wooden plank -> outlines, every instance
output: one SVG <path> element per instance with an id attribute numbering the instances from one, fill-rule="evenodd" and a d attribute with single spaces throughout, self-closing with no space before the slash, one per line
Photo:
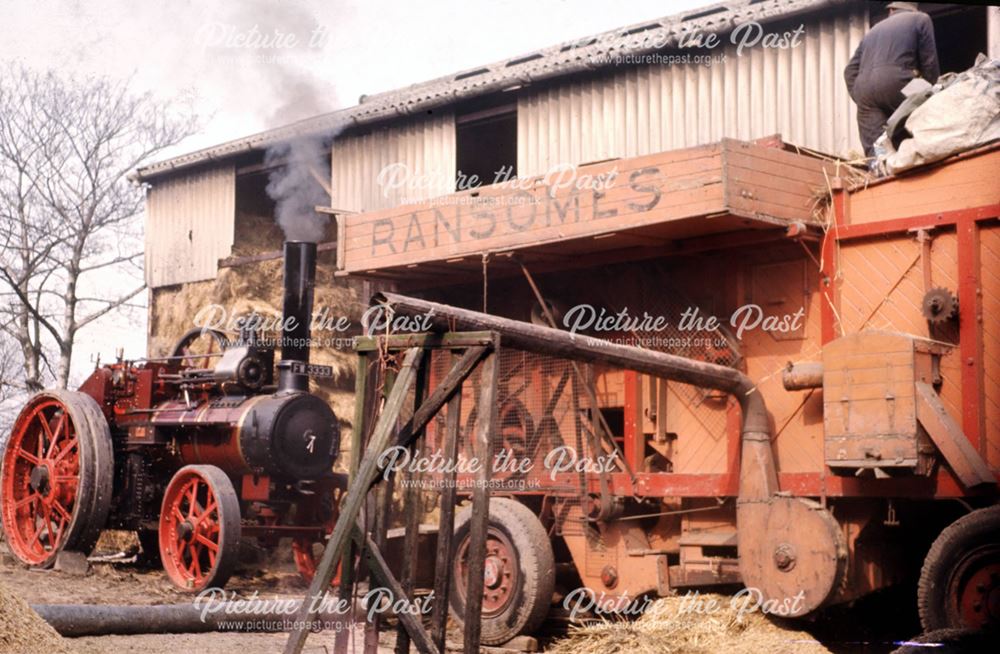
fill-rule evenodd
<path id="1" fill-rule="evenodd" d="M 443 476 L 444 487 L 440 496 L 440 510 L 438 536 L 438 548 L 435 565 L 434 604 L 432 619 L 432 636 L 435 644 L 441 652 L 445 649 L 450 588 L 454 554 L 453 549 L 454 521 L 456 500 L 455 467 L 450 465 L 451 471 Z M 445 461 L 451 462 L 457 460 L 461 430 L 461 412 L 462 392 L 456 392 L 448 404 L 442 452 Z"/>
<path id="2" fill-rule="evenodd" d="M 451 397 L 461 389 L 461 385 L 483 358 L 491 352 L 491 347 L 480 346 L 470 349 L 463 353 L 435 389 L 414 413 L 410 420 L 399 431 L 397 438 L 397 445 L 406 447 L 411 443 L 413 436 L 425 427 Z"/>
<path id="3" fill-rule="evenodd" d="M 543 183 L 526 183 L 519 189 L 488 188 L 476 191 L 476 197 L 454 196 L 456 200 L 465 199 L 481 203 L 479 207 L 465 203 L 431 205 L 427 203 L 349 217 L 346 222 L 345 268 L 353 272 L 421 261 L 451 259 L 472 253 L 609 230 L 603 223 L 612 217 L 615 228 L 641 224 L 654 220 L 702 214 L 721 209 L 718 192 L 705 190 L 721 184 L 717 150 L 699 150 L 700 160 L 677 159 L 668 153 L 587 167 L 585 174 L 599 175 L 617 171 L 614 181 L 598 192 L 591 189 L 552 189 Z"/>
<path id="4" fill-rule="evenodd" d="M 359 353 L 356 371 L 355 390 L 355 408 L 352 429 L 352 437 L 349 470 L 349 485 L 357 476 L 361 458 L 361 453 L 366 436 L 366 416 L 372 405 L 375 385 L 369 382 L 369 368 L 371 364 L 371 356 L 366 353 Z M 353 593 L 354 583 L 354 546 L 349 543 L 341 560 L 341 583 L 338 589 L 338 598 L 343 601 L 350 601 Z M 334 651 L 338 654 L 346 654 L 352 630 L 342 629 L 335 634 Z"/>
<path id="5" fill-rule="evenodd" d="M 463 258 L 478 259 L 479 253 L 521 249 L 547 243 L 577 242 L 586 253 L 601 248 L 585 238 L 604 237 L 621 240 L 619 247 L 639 245 L 629 237 L 658 237 L 655 233 L 637 234 L 643 228 L 716 214 L 723 215 L 731 210 L 754 219 L 767 218 L 779 225 L 790 220 L 812 222 L 813 193 L 827 185 L 822 171 L 831 165 L 819 159 L 773 148 L 727 140 L 713 146 L 612 161 L 580 168 L 579 174 L 598 175 L 618 172 L 613 182 L 600 189 L 552 189 L 551 179 L 518 180 L 518 187 L 494 185 L 425 202 L 351 216 L 344 221 L 344 270 L 359 274 L 432 262 L 452 262 Z M 694 221 L 691 235 L 713 231 L 709 221 Z M 677 238 L 666 233 L 661 238 Z"/>
<path id="6" fill-rule="evenodd" d="M 377 582 L 392 592 L 392 596 L 396 598 L 402 597 L 404 593 L 402 586 L 394 577 L 378 546 L 371 538 L 364 535 L 355 525 L 352 531 L 352 537 L 357 545 L 364 549 L 366 560 L 373 577 Z M 397 618 L 406 630 L 419 652 L 429 654 L 437 654 L 439 651 L 422 625 L 418 616 L 413 611 L 403 611 L 396 614 Z"/>
<path id="7" fill-rule="evenodd" d="M 408 484 L 404 491 L 404 505 L 403 509 L 405 525 L 401 571 L 401 580 L 402 590 L 409 601 L 413 602 L 417 573 L 419 549 L 420 504 L 421 492 L 419 485 L 421 473 L 417 470 L 407 473 Z M 418 369 L 414 396 L 415 412 L 426 399 L 429 364 Z M 405 624 L 401 621 L 397 629 L 396 654 L 408 654 L 410 646 L 410 638 Z M 414 433 L 415 439 L 409 450 L 418 457 L 423 448 L 426 429 L 422 428 Z"/>
<path id="8" fill-rule="evenodd" d="M 331 536 L 327 543 L 294 628 L 291 632 L 285 648 L 285 654 L 300 654 L 309 632 L 307 626 L 319 607 L 312 605 L 310 598 L 320 596 L 329 586 L 334 574 L 336 563 L 344 554 L 349 537 L 369 489 L 378 474 L 378 462 L 385 448 L 391 443 L 397 420 L 408 391 L 415 379 L 416 369 L 424 355 L 422 350 L 414 348 L 406 352 L 403 364 L 377 422 L 365 454 L 360 464 L 357 477 L 349 488 L 341 508 L 341 513 Z"/>
<path id="9" fill-rule="evenodd" d="M 436 333 L 398 334 L 374 336 L 360 336 L 355 338 L 354 349 L 359 352 L 378 351 L 382 346 L 391 351 L 419 347 L 427 349 L 463 349 L 473 346 L 492 345 L 492 336 L 490 332 L 447 332 L 442 334 Z"/>
<path id="10" fill-rule="evenodd" d="M 918 401 L 917 406 L 917 417 L 951 468 L 963 485 L 969 488 L 982 484 L 997 484 L 986 463 L 976 450 L 958 425 L 946 411 L 939 397 L 927 382 L 917 382 Z"/>
<path id="11" fill-rule="evenodd" d="M 962 425 L 965 435 L 975 446 L 978 451 L 985 455 L 987 448 L 985 418 L 983 312 L 983 289 L 981 275 L 981 248 L 980 229 L 974 220 L 967 218 L 956 224 L 958 265 L 958 299 L 964 319 L 959 321 L 960 346 L 961 360 L 965 365 L 961 366 L 961 399 Z"/>
<path id="12" fill-rule="evenodd" d="M 375 545 L 380 548 L 385 548 L 387 541 L 387 533 L 393 511 L 393 496 L 395 473 L 384 474 L 383 482 L 373 487 L 366 498 L 365 528 L 370 534 Z M 364 654 L 378 654 L 380 633 L 382 617 L 381 613 L 376 613 L 365 623 L 363 648 Z M 390 395 L 397 377 L 396 372 L 387 367 L 382 371 L 383 387 L 379 398 Z M 355 541 L 348 540 L 348 546 Z"/>
<path id="13" fill-rule="evenodd" d="M 603 195 L 593 192 L 567 198 L 551 198 L 543 193 L 536 197 L 526 198 L 518 205 L 495 211 L 485 210 L 472 211 L 462 206 L 435 208 L 394 216 L 376 224 L 360 225 L 352 231 L 350 227 L 345 257 L 347 271 L 361 271 L 428 261 L 450 259 L 467 254 L 506 249 L 540 242 L 595 235 L 656 223 L 725 211 L 720 178 L 706 175 L 690 188 L 674 190 L 640 179 L 635 182 L 636 189 L 613 189 Z"/>
<path id="14" fill-rule="evenodd" d="M 464 626 L 463 651 L 467 654 L 478 654 L 481 632 L 481 616 L 484 586 L 485 552 L 489 515 L 490 492 L 489 487 L 492 464 L 492 448 L 497 417 L 497 399 L 499 375 L 499 341 L 497 341 L 490 356 L 483 362 L 479 381 L 480 391 L 477 420 L 473 443 L 474 457 L 481 462 L 476 475 L 476 483 L 472 495 L 472 514 L 469 522 L 470 534 L 467 567 L 468 572 Z"/>
<path id="15" fill-rule="evenodd" d="M 374 524 L 371 530 L 371 540 L 380 551 L 386 547 L 387 541 L 387 533 L 393 512 L 393 501 L 396 473 L 391 471 L 382 482 L 376 485 L 370 495 L 374 496 L 368 505 L 375 507 L 374 516 Z M 364 634 L 364 653 L 369 654 L 378 654 L 382 615 L 377 611 L 365 625 Z M 387 381 L 387 387 L 391 383 Z"/>
<path id="16" fill-rule="evenodd" d="M 975 156 L 892 179 L 865 189 L 853 191 L 848 196 L 848 209 L 852 224 L 857 224 L 903 218 L 915 215 L 958 210 L 1000 203 L 1000 186 L 996 182 L 996 172 L 1000 165 L 1000 149 Z"/>

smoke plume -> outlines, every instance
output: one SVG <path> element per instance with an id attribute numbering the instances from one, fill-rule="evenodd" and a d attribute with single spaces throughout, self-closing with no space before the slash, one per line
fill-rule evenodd
<path id="1" fill-rule="evenodd" d="M 265 154 L 265 165 L 276 166 L 270 175 L 266 190 L 268 194 L 276 203 L 275 218 L 285 235 L 286 240 L 317 242 L 323 240 L 329 216 L 315 212 L 315 206 L 329 206 L 330 197 L 326 186 L 331 182 L 329 156 L 320 139 L 304 138 L 271 147 Z"/>

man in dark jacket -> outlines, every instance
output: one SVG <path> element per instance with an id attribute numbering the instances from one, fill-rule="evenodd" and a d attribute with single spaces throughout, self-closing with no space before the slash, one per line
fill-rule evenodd
<path id="1" fill-rule="evenodd" d="M 873 156 L 873 144 L 884 130 L 886 121 L 904 99 L 901 90 L 914 77 L 920 76 L 933 85 L 940 75 L 932 21 L 928 15 L 918 11 L 916 2 L 893 2 L 888 5 L 889 16 L 877 24 L 864 36 L 844 72 L 845 79 L 849 93 L 858 106 L 857 115 L 861 140 L 867 157 Z"/>

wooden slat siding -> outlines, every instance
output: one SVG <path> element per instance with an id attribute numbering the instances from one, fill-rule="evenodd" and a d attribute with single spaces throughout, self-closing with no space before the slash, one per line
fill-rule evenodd
<path id="1" fill-rule="evenodd" d="M 1000 149 L 951 162 L 944 165 L 904 175 L 889 181 L 850 193 L 848 212 L 851 225 L 927 214 L 939 211 L 951 211 L 1000 203 L 1000 184 L 997 180 L 1000 169 Z"/>
<path id="2" fill-rule="evenodd" d="M 577 224 L 576 213 L 580 214 L 580 225 L 588 226 L 592 222 L 614 229 L 624 226 L 620 219 L 633 215 L 642 215 L 639 225 L 650 222 L 646 215 L 667 207 L 685 208 L 689 204 L 701 204 L 705 199 L 719 194 L 705 188 L 721 185 L 721 176 L 714 171 L 683 176 L 644 176 L 635 183 L 645 188 L 654 185 L 663 195 L 652 211 L 634 210 L 629 204 L 648 205 L 654 198 L 652 192 L 637 192 L 630 188 L 617 186 L 608 190 L 596 200 L 592 191 L 581 192 L 576 196 L 555 197 L 558 207 L 545 201 L 546 188 L 540 187 L 517 194 L 512 193 L 504 197 L 512 199 L 518 194 L 522 199 L 516 206 L 492 208 L 486 203 L 496 196 L 479 195 L 476 205 L 417 206 L 398 214 L 365 221 L 361 230 L 349 228 L 346 255 L 349 259 L 359 253 L 371 254 L 374 234 L 383 237 L 388 230 L 386 220 L 392 220 L 394 237 L 392 242 L 398 251 L 403 249 L 403 242 L 412 234 L 416 238 L 417 231 L 414 227 L 419 225 L 419 234 L 424 240 L 433 242 L 437 222 L 439 240 L 448 242 L 438 247 L 457 246 L 458 251 L 464 251 L 464 238 L 474 238 L 470 233 L 484 231 L 484 223 L 472 214 L 489 213 L 496 217 L 495 231 L 501 231 L 506 222 L 509 235 L 517 236 L 548 227 L 562 229 Z M 461 219 L 460 235 L 463 240 L 456 244 L 449 229 L 455 225 L 456 211 Z M 508 223 L 526 224 L 543 223 L 543 227 L 514 231 Z M 595 211 L 604 214 L 614 211 L 615 215 L 598 219 L 594 217 Z M 391 250 L 386 245 L 378 244 L 376 255 Z M 478 240 L 494 242 L 500 237 L 489 237 Z M 700 215 L 686 210 L 679 215 Z M 586 230 L 586 234 L 599 234 L 598 230 Z M 565 218 L 560 218 L 559 210 L 566 212 Z"/>
<path id="3" fill-rule="evenodd" d="M 599 200 L 599 211 L 618 211 L 617 215 L 607 219 L 593 219 L 594 194 L 589 190 L 573 194 L 569 188 L 557 191 L 555 201 L 566 208 L 565 224 L 561 223 L 554 206 L 551 210 L 551 225 L 546 225 L 547 188 L 539 186 L 527 191 L 489 187 L 448 196 L 451 203 L 436 208 L 426 203 L 349 217 L 347 221 L 344 269 L 348 271 L 362 271 L 436 259 L 444 259 L 487 251 L 531 245 L 545 240 L 556 241 L 577 236 L 612 232 L 651 223 L 721 211 L 721 174 L 719 170 L 719 144 L 697 148 L 581 167 L 577 175 L 599 175 L 614 170 L 619 171 L 615 183 Z M 473 240 L 470 234 L 489 226 L 487 220 L 473 218 L 474 209 L 468 205 L 458 205 L 462 218 L 460 241 L 456 244 L 443 224 L 439 229 L 440 245 L 413 250 L 419 243 L 411 241 L 408 253 L 401 252 L 414 212 L 426 244 L 432 245 L 438 210 L 450 225 L 454 224 L 455 203 L 474 194 L 480 202 L 496 198 L 526 197 L 525 204 L 492 209 L 497 221 L 495 236 Z M 387 247 L 379 245 L 372 257 L 374 222 L 386 219 L 392 220 L 397 255 Z M 644 188 L 649 184 L 660 186 L 661 198 L 651 210 L 635 212 L 628 204 L 647 205 L 654 197 L 651 192 L 629 188 L 631 174 L 649 168 L 658 169 L 635 180 L 635 186 Z M 533 228 L 513 232 L 508 223 L 508 207 L 514 223 L 525 223 L 534 212 Z M 541 205 L 527 205 L 528 196 L 543 201 Z M 581 221 L 576 222 L 577 205 Z"/>
<path id="4" fill-rule="evenodd" d="M 789 220 L 811 222 L 814 190 L 826 187 L 822 161 L 779 149 L 727 140 L 717 144 L 583 166 L 576 174 L 598 177 L 616 170 L 615 184 L 599 195 L 589 190 L 559 189 L 551 199 L 541 177 L 518 182 L 521 189 L 486 187 L 439 198 L 439 205 L 428 202 L 347 217 L 344 233 L 343 269 L 348 273 L 367 273 L 381 269 L 415 265 L 425 268 L 428 262 L 470 257 L 477 260 L 480 253 L 532 248 L 548 243 L 559 243 L 558 252 L 603 250 L 590 239 L 599 235 L 618 240 L 617 248 L 636 244 L 628 237 L 677 238 L 676 228 L 686 219 L 685 233 L 696 234 L 739 228 L 740 223 L 721 225 L 706 218 L 731 213 L 750 219 L 781 224 Z M 651 186 L 660 194 L 653 207 L 643 208 L 656 198 Z M 595 212 L 615 214 L 595 219 Z M 747 191 L 754 193 L 751 199 L 740 195 Z M 524 198 L 517 205 L 510 202 L 516 197 Z M 489 231 L 490 236 L 473 238 Z"/>
<path id="5" fill-rule="evenodd" d="M 474 232 L 482 231 L 485 225 L 472 214 L 493 213 L 497 220 L 496 231 L 515 237 L 511 242 L 530 242 L 551 222 L 550 230 L 556 238 L 561 231 L 590 234 L 630 225 L 652 222 L 650 215 L 662 214 L 666 207 L 684 208 L 676 216 L 698 215 L 722 208 L 721 203 L 705 204 L 719 197 L 718 189 L 708 193 L 706 187 L 719 186 L 722 181 L 717 169 L 680 175 L 673 173 L 667 168 L 662 175 L 645 175 L 635 181 L 636 186 L 657 189 L 662 195 L 652 211 L 637 211 L 627 206 L 631 203 L 646 205 L 655 198 L 650 191 L 637 191 L 627 187 L 629 173 L 620 174 L 618 184 L 603 193 L 595 204 L 595 194 L 592 190 L 581 191 L 574 197 L 566 190 L 559 191 L 556 198 L 547 198 L 547 187 L 537 187 L 530 190 L 500 195 L 481 193 L 474 204 L 447 204 L 436 207 L 425 204 L 403 208 L 393 215 L 372 217 L 348 226 L 348 241 L 345 255 L 349 264 L 354 256 L 371 256 L 374 233 L 379 224 L 379 237 L 385 220 L 391 220 L 394 227 L 394 244 L 398 252 L 409 233 L 415 214 L 423 239 L 433 242 L 435 222 L 441 219 L 454 226 L 456 212 L 460 212 L 462 227 L 460 234 L 463 242 L 456 243 L 444 224 L 440 226 L 440 238 L 449 243 L 438 248 L 429 248 L 413 253 L 425 257 L 430 251 L 437 250 L 442 254 L 459 254 L 484 248 L 496 249 L 498 236 L 468 241 Z M 535 227 L 518 232 L 510 228 L 510 223 L 525 224 L 533 219 Z M 602 213 L 614 211 L 613 221 L 594 217 L 595 208 Z M 641 219 L 628 223 L 623 219 L 632 214 Z M 504 202 L 517 197 L 521 198 L 515 206 Z M 556 211 L 561 209 L 566 213 L 565 224 Z M 500 203 L 498 208 L 492 208 L 494 199 Z M 389 250 L 386 246 L 379 245 L 378 250 Z M 575 216 L 578 211 L 581 216 L 578 223 Z M 598 225 L 606 229 L 593 229 Z M 697 205 L 689 209 L 686 205 Z"/>
<path id="6" fill-rule="evenodd" d="M 890 237 L 877 237 L 847 241 L 840 245 L 841 282 L 840 287 L 840 312 L 846 334 L 864 330 L 878 329 L 931 337 L 927 324 L 921 313 L 921 302 L 925 292 L 918 244 L 912 235 L 897 234 Z M 955 232 L 934 229 L 931 256 L 933 285 L 957 291 L 957 241 Z M 942 401 L 953 416 L 961 416 L 961 358 L 959 348 L 954 348 L 941 358 L 941 374 L 944 381 L 940 392 Z"/>
<path id="7" fill-rule="evenodd" d="M 720 156 L 722 144 L 718 144 L 658 153 L 627 159 L 616 159 L 580 165 L 577 170 L 579 175 L 598 175 L 616 169 L 621 177 L 626 176 L 634 171 L 657 165 L 666 173 L 678 177 L 703 172 L 712 162 L 703 160 L 717 160 Z M 487 197 L 509 196 L 513 189 L 490 185 L 474 189 L 438 196 L 423 202 L 371 211 L 353 216 L 352 225 L 360 219 L 375 219 L 400 213 L 412 211 L 412 207 L 424 207 L 427 202 L 444 198 L 458 198 L 470 196 Z M 518 185 L 526 186 L 544 183 L 545 176 L 518 179 Z"/>
<path id="8" fill-rule="evenodd" d="M 727 205 L 737 213 L 753 216 L 759 214 L 776 218 L 814 223 L 820 222 L 812 214 L 817 190 L 826 190 L 827 184 L 823 174 L 824 164 L 821 160 L 770 147 L 730 140 L 723 140 L 723 163 L 724 187 Z"/>
<path id="9" fill-rule="evenodd" d="M 746 371 L 766 400 L 775 425 L 773 444 L 778 469 L 784 472 L 818 472 L 822 469 L 823 449 L 822 393 L 817 389 L 804 405 L 808 391 L 788 391 L 784 389 L 780 371 L 791 361 L 819 361 L 821 357 L 820 343 L 822 327 L 822 298 L 819 292 L 819 272 L 814 263 L 803 254 L 802 258 L 783 262 L 793 269 L 794 273 L 785 273 L 785 280 L 770 280 L 768 273 L 774 270 L 771 258 L 747 270 L 745 276 L 747 288 L 739 297 L 736 304 L 757 303 L 769 314 L 793 313 L 801 306 L 805 307 L 803 339 L 776 341 L 767 331 L 752 328 L 743 334 L 742 350 L 746 359 Z M 789 297 L 790 303 L 772 305 L 769 300 L 776 296 Z M 793 266 L 796 261 L 802 261 L 804 268 Z M 761 290 L 771 290 L 767 295 L 762 295 Z M 807 295 L 803 288 L 811 289 Z"/>

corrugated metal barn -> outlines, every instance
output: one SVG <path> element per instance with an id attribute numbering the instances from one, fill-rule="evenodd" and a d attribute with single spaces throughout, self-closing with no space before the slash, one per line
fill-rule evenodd
<path id="1" fill-rule="evenodd" d="M 853 106 L 842 79 L 843 69 L 866 30 L 886 14 L 882 3 L 836 0 L 758 0 L 726 3 L 618 29 L 394 91 L 362 98 L 359 105 L 141 168 L 137 177 L 148 185 L 146 271 L 155 309 L 157 289 L 216 278 L 220 259 L 278 248 L 278 236 L 268 247 L 243 243 L 265 221 L 271 221 L 273 208 L 263 190 L 268 178 L 262 155 L 269 145 L 304 135 L 326 136 L 331 150 L 332 207 L 343 212 L 375 211 L 455 192 L 457 171 L 500 170 L 521 177 L 544 174 L 555 166 L 578 165 L 716 142 L 724 137 L 751 140 L 779 133 L 787 143 L 841 157 L 860 150 Z M 1000 8 L 922 4 L 935 20 L 943 70 L 962 70 L 970 65 L 979 51 L 1000 57 Z M 796 37 L 786 48 L 744 47 L 734 43 L 733 27 L 756 21 L 766 32 Z M 401 165 L 425 182 L 413 188 L 391 188 L 378 174 L 388 167 Z M 719 33 L 723 46 L 710 50 L 682 47 L 693 35 Z M 693 52 L 712 57 L 711 63 L 678 63 L 669 57 Z M 477 148 L 485 139 L 493 147 Z"/>

